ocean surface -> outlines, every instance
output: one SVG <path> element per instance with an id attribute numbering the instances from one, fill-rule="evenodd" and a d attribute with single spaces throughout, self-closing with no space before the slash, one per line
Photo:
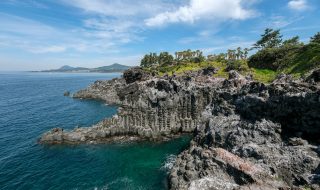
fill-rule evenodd
<path id="1" fill-rule="evenodd" d="M 110 117 L 116 113 L 117 108 L 97 101 L 78 100 L 62 96 L 65 91 L 74 92 L 85 87 L 96 80 L 110 79 L 121 75 L 119 74 L 97 74 L 93 73 L 79 74 L 50 73 L 12 72 L 10 73 L 0 73 L 0 189 L 20 190 L 37 189 L 61 189 L 65 190 L 72 189 L 93 189 L 112 189 L 116 190 L 127 189 L 137 190 L 142 189 L 151 190 L 166 189 L 166 169 L 170 164 L 170 160 L 188 146 L 189 137 L 183 137 L 168 142 L 156 143 L 145 142 L 141 143 L 97 145 L 57 145 L 51 146 L 38 144 L 37 140 L 41 134 L 55 127 L 62 127 L 66 129 L 71 129 L 77 126 L 86 127 L 96 123 L 106 117 Z"/>

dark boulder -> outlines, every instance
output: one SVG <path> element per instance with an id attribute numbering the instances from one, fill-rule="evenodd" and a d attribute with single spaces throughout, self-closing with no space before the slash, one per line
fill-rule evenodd
<path id="1" fill-rule="evenodd" d="M 135 67 L 127 70 L 123 73 L 123 77 L 125 80 L 127 84 L 128 84 L 148 78 L 149 75 L 141 68 L 139 67 Z"/>
<path id="2" fill-rule="evenodd" d="M 229 80 L 234 79 L 243 79 L 244 77 L 237 72 L 238 71 L 233 70 L 229 71 L 228 75 L 229 73 Z"/>
<path id="3" fill-rule="evenodd" d="M 281 83 L 289 83 L 293 81 L 293 77 L 291 75 L 283 74 L 285 73 L 280 73 L 273 82 L 274 84 Z"/>
<path id="4" fill-rule="evenodd" d="M 133 84 L 128 85 L 118 90 L 117 95 L 119 96 L 120 100 L 123 100 L 127 95 L 137 93 L 139 90 L 139 85 L 137 83 L 133 83 Z"/>
<path id="5" fill-rule="evenodd" d="M 202 72 L 203 75 L 212 75 L 217 73 L 218 69 L 214 68 L 216 67 L 209 66 L 209 67 L 203 69 Z"/>
<path id="6" fill-rule="evenodd" d="M 70 92 L 69 91 L 65 91 L 64 94 L 64 96 L 70 96 Z"/>
<path id="7" fill-rule="evenodd" d="M 156 89 L 160 91 L 164 91 L 168 92 L 172 90 L 172 85 L 168 82 L 170 81 L 164 80 L 159 80 L 157 83 Z"/>
<path id="8" fill-rule="evenodd" d="M 316 82 L 316 83 L 320 82 L 320 69 L 316 69 L 318 70 L 314 70 L 311 74 L 312 75 L 309 75 L 306 79 L 307 82 Z"/>

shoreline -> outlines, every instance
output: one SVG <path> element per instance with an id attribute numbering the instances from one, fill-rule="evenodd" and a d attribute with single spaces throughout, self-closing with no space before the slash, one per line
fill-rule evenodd
<path id="1" fill-rule="evenodd" d="M 306 185 L 316 186 L 319 177 L 316 168 L 320 163 L 320 148 L 311 144 L 320 145 L 318 137 L 320 133 L 320 87 L 318 82 L 313 80 L 312 75 L 304 80 L 295 80 L 286 75 L 279 76 L 275 81 L 268 85 L 251 80 L 233 71 L 229 72 L 229 79 L 216 78 L 201 72 L 197 72 L 181 76 L 174 76 L 154 77 L 136 67 L 124 73 L 123 78 L 119 78 L 108 81 L 97 81 L 89 87 L 74 94 L 73 98 L 92 99 L 100 99 L 109 104 L 119 105 L 118 114 L 89 128 L 79 128 L 64 133 L 62 129 L 55 129 L 44 134 L 40 139 L 40 143 L 49 144 L 58 142 L 70 144 L 94 141 L 107 142 L 116 142 L 124 140 L 158 140 L 176 133 L 193 133 L 194 137 L 191 141 L 190 147 L 179 155 L 169 176 L 170 189 L 184 189 L 200 187 L 204 184 L 211 187 L 214 180 L 231 187 L 248 188 L 277 188 L 298 187 Z M 284 165 L 273 165 L 285 159 L 289 169 Z M 293 151 L 295 154 L 294 161 L 287 160 Z M 206 166 L 206 159 L 210 159 L 210 167 Z M 306 165 L 302 165 L 305 159 L 310 159 Z M 235 172 L 231 173 L 226 168 L 230 168 Z M 247 177 L 238 179 L 238 175 Z M 277 181 L 278 177 L 285 179 Z M 217 173 L 224 174 L 217 177 Z M 243 166 L 250 167 L 244 170 Z M 260 163 L 261 158 L 265 163 Z M 295 164 L 302 162 L 299 166 Z"/>

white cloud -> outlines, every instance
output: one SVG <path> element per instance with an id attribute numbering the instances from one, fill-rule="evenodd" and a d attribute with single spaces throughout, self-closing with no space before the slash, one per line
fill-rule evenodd
<path id="1" fill-rule="evenodd" d="M 114 52 L 122 45 L 130 42 L 134 40 L 141 40 L 141 38 L 135 34 L 137 29 L 133 27 L 131 22 L 103 19 L 94 18 L 85 20 L 82 27 L 67 29 L 62 29 L 53 27 L 33 20 L 11 15 L 0 13 L 0 41 L 1 39 L 0 47 L 15 48 L 21 49 L 35 54 L 52 53 L 59 53 L 69 51 L 84 53 L 82 52 L 91 53 L 102 53 L 104 54 Z"/>
<path id="2" fill-rule="evenodd" d="M 9 5 L 20 6 L 25 7 L 29 7 L 41 9 L 46 9 L 49 7 L 44 4 L 44 3 L 37 0 L 23 0 L 25 1 L 17 0 L 9 0 L 5 1 L 2 1 L 1 3 Z"/>
<path id="3" fill-rule="evenodd" d="M 128 0 L 73 0 L 60 0 L 65 4 L 73 6 L 81 9 L 89 13 L 94 13 L 102 15 L 115 17 L 139 15 L 148 15 L 172 8 L 174 4 L 167 1 L 161 0 L 152 0 L 152 2 L 149 0 L 134 0 L 136 1 Z"/>
<path id="4" fill-rule="evenodd" d="M 54 16 L 49 20 L 54 22 L 48 22 L 44 19 L 40 19 L 33 17 L 21 17 L 0 13 L 0 48 L 4 48 L 12 51 L 21 50 L 27 55 L 36 59 L 47 59 L 46 63 L 77 64 L 80 62 L 84 65 L 93 62 L 97 65 L 104 65 L 115 62 L 134 65 L 138 63 L 141 57 L 140 53 L 143 51 L 152 51 L 158 47 L 153 47 L 149 44 L 139 44 L 133 48 L 127 43 L 135 43 L 144 40 L 145 35 L 149 34 L 147 26 L 159 26 L 177 22 L 191 23 L 201 21 L 209 21 L 206 23 L 196 23 L 201 27 L 201 31 L 182 34 L 175 39 L 182 44 L 191 48 L 195 48 L 206 47 L 208 42 L 212 43 L 220 48 L 224 45 L 225 39 L 217 39 L 213 36 L 220 28 L 221 22 L 228 20 L 243 20 L 255 16 L 256 12 L 252 8 L 252 4 L 260 0 L 149 0 L 57 0 L 65 9 L 60 11 L 64 11 L 77 12 L 68 15 L 78 23 L 73 25 L 73 22 L 65 22 L 59 17 L 55 18 Z M 25 6 L 19 0 L 11 0 L 14 5 Z M 180 49 L 179 44 L 172 44 L 172 49 L 176 47 Z M 27 0 L 27 2 L 39 2 L 35 0 Z M 48 11 L 52 11 L 50 6 L 48 4 Z M 150 41 L 155 40 L 150 37 Z M 166 50 L 164 45 L 162 50 Z M 178 40 L 184 36 L 185 38 Z M 146 47 L 150 49 L 145 50 Z"/>
<path id="5" fill-rule="evenodd" d="M 55 35 L 55 31 L 56 32 L 54 28 L 44 24 L 28 19 L 16 16 L 5 14 L 0 12 L 0 32 L 5 32 L 13 34 L 17 34 L 17 33 L 25 35 L 30 35 L 37 34 L 38 37 L 46 36 L 51 35 Z"/>
<path id="6" fill-rule="evenodd" d="M 309 8 L 307 0 L 292 0 L 288 2 L 288 7 L 293 10 L 299 11 L 303 11 Z"/>
<path id="7" fill-rule="evenodd" d="M 243 20 L 251 17 L 255 15 L 255 11 L 250 9 L 245 6 L 245 2 L 247 2 L 247 5 L 252 4 L 252 1 L 236 0 L 190 0 L 189 5 L 180 6 L 177 10 L 173 11 L 167 11 L 145 20 L 145 24 L 148 26 L 161 26 L 170 23 L 176 23 L 180 22 L 191 23 L 201 19 L 220 20 L 230 19 L 239 20 Z"/>
<path id="8" fill-rule="evenodd" d="M 195 34 L 191 36 L 185 37 L 182 38 L 178 40 L 178 43 L 183 44 L 192 44 L 204 42 L 211 41 L 214 34 L 215 34 L 219 31 L 220 31 L 217 26 L 215 29 L 210 30 L 206 29 L 202 30 Z"/>
<path id="9" fill-rule="evenodd" d="M 67 47 L 55 45 L 52 46 L 44 47 L 30 48 L 30 51 L 34 53 L 58 53 L 66 51 Z"/>
<path id="10" fill-rule="evenodd" d="M 156 14 L 165 10 L 172 10 L 176 2 L 182 0 L 175 0 L 174 2 L 165 0 L 153 0 L 151 4 L 149 0 L 135 0 L 134 2 L 131 0 L 116 0 L 118 1 L 110 0 L 60 0 L 64 5 L 73 7 L 81 10 L 84 15 L 83 22 L 83 27 L 77 30 L 87 38 L 100 40 L 95 44 L 99 44 L 101 51 L 105 51 L 105 49 L 115 49 L 111 47 L 121 46 L 121 45 L 144 40 L 143 32 L 145 27 L 143 20 L 151 15 Z"/>
<path id="11" fill-rule="evenodd" d="M 141 40 L 142 38 L 137 35 L 141 30 L 141 26 L 140 26 L 134 22 L 129 20 L 119 19 L 113 19 L 102 17 L 104 18 L 92 18 L 85 20 L 84 19 L 84 23 L 85 29 L 90 29 L 86 31 L 87 36 L 91 37 L 100 38 L 106 40 L 107 40 L 121 44 L 125 44 L 136 40 Z"/>
<path id="12" fill-rule="evenodd" d="M 295 22 L 297 20 L 292 18 L 289 19 L 283 16 L 277 15 L 273 15 L 275 16 L 271 16 L 268 20 L 267 24 L 265 25 L 267 25 L 271 28 L 283 28 Z"/>
<path id="13" fill-rule="evenodd" d="M 241 40 L 237 41 L 229 41 L 219 45 L 213 46 L 215 47 L 200 48 L 200 49 L 203 53 L 207 55 L 208 54 L 217 54 L 225 52 L 227 52 L 228 49 L 236 49 L 238 47 L 244 48 L 248 48 L 252 46 L 255 42 L 256 41 L 246 41 Z"/>
<path id="14" fill-rule="evenodd" d="M 320 28 L 320 26 L 318 25 L 312 25 L 308 26 L 294 27 L 293 27 L 282 30 L 284 32 L 300 31 L 307 30 L 315 30 L 313 29 L 319 30 Z"/>

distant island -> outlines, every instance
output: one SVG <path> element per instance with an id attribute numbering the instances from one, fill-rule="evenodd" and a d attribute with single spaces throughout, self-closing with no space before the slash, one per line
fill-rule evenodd
<path id="1" fill-rule="evenodd" d="M 88 72 L 103 73 L 107 73 L 122 72 L 132 67 L 124 65 L 123 65 L 116 63 L 113 64 L 108 66 L 104 66 L 95 68 L 75 67 L 74 67 L 67 65 L 63 66 L 58 69 L 45 70 L 41 71 L 34 71 L 37 72 L 64 72 L 84 73 Z"/>

